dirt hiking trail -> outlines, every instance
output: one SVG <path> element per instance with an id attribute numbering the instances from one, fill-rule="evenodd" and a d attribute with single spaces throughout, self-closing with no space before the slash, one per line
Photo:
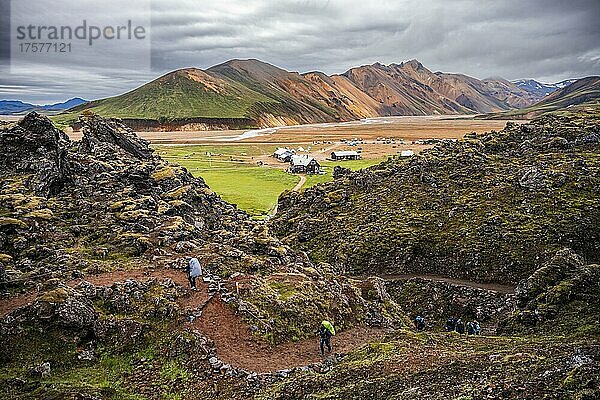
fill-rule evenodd
<path id="1" fill-rule="evenodd" d="M 296 192 L 300 191 L 306 182 L 306 180 L 307 180 L 305 175 L 299 175 L 300 179 L 300 181 L 296 184 L 292 190 L 292 191 Z"/>
<path id="2" fill-rule="evenodd" d="M 396 275 L 387 275 L 383 274 L 381 275 L 371 275 L 374 277 L 380 278 L 386 281 L 393 281 L 397 280 L 406 281 L 414 278 L 439 282 L 446 282 L 455 285 L 464 286 L 472 288 L 493 291 L 503 294 L 510 294 L 515 292 L 515 286 L 492 283 L 481 283 L 464 280 L 431 275 L 410 274 Z M 361 275 L 359 276 L 349 276 L 350 279 L 365 280 L 371 276 Z"/>
<path id="3" fill-rule="evenodd" d="M 214 341 L 219 359 L 235 367 L 258 373 L 269 372 L 312 364 L 320 361 L 318 337 L 275 345 L 270 345 L 252 334 L 250 328 L 233 309 L 222 302 L 219 296 L 208 297 L 208 285 L 201 283 L 198 291 L 187 290 L 186 294 L 178 298 L 178 303 L 185 309 L 197 309 L 203 307 L 201 316 L 190 323 L 186 321 L 181 323 L 181 329 L 197 330 L 207 337 Z M 144 281 L 152 278 L 161 279 L 169 278 L 182 287 L 189 288 L 186 274 L 180 270 L 170 269 L 157 269 L 155 270 L 131 270 L 102 273 L 68 281 L 67 286 L 74 287 L 84 280 L 98 286 L 109 286 L 117 282 L 123 282 L 129 279 Z M 360 326 L 341 332 L 332 338 L 333 353 L 345 353 L 383 335 L 383 330 Z M 380 277 L 388 280 L 418 278 L 440 281 L 511 294 L 515 287 L 493 284 L 483 284 L 449 278 L 420 275 L 388 275 Z M 17 308 L 30 304 L 36 300 L 37 292 L 33 291 L 0 300 L 0 319 Z M 357 280 L 362 277 L 352 277 Z"/>
<path id="4" fill-rule="evenodd" d="M 217 295 L 211 298 L 208 294 L 208 285 L 202 283 L 198 285 L 199 291 L 187 290 L 186 294 L 178 298 L 178 303 L 185 309 L 195 309 L 204 306 L 201 316 L 190 323 L 186 321 L 181 323 L 181 329 L 196 330 L 214 341 L 219 359 L 233 366 L 253 372 L 263 373 L 304 366 L 321 361 L 317 335 L 312 339 L 285 343 L 273 346 L 252 335 L 250 328 L 232 309 L 224 304 Z M 84 280 L 97 286 L 109 286 L 117 282 L 123 282 L 129 279 L 143 281 L 153 278 L 162 279 L 169 278 L 179 285 L 188 288 L 187 276 L 184 272 L 171 269 L 162 269 L 158 270 L 140 270 L 118 271 L 92 275 L 68 281 L 67 286 L 74 287 Z M 332 339 L 332 353 L 345 353 L 384 334 L 382 330 L 365 327 L 356 327 L 336 334 Z M 34 291 L 0 300 L 0 319 L 17 308 L 30 304 L 36 300 L 38 293 Z"/>
<path id="5" fill-rule="evenodd" d="M 292 368 L 322 361 L 319 351 L 318 337 L 295 342 L 288 342 L 273 346 L 252 335 L 250 327 L 241 320 L 233 311 L 217 298 L 208 303 L 199 319 L 190 324 L 215 342 L 219 359 L 234 366 L 250 371 L 262 373 Z M 384 330 L 365 327 L 360 326 L 338 333 L 331 339 L 332 353 L 345 353 L 383 335 Z"/>

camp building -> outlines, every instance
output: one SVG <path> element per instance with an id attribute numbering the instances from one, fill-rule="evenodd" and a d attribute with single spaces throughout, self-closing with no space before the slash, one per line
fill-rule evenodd
<path id="1" fill-rule="evenodd" d="M 307 155 L 292 155 L 290 162 L 290 166 L 288 170 L 289 172 L 294 173 L 319 174 L 321 166 L 314 158 Z"/>
<path id="2" fill-rule="evenodd" d="M 279 148 L 273 153 L 273 157 L 282 162 L 290 162 L 291 158 L 294 154 L 294 151 L 286 148 Z"/>
<path id="3" fill-rule="evenodd" d="M 361 155 L 356 151 L 335 151 L 331 153 L 331 159 L 335 161 L 344 160 L 357 160 L 361 159 Z"/>

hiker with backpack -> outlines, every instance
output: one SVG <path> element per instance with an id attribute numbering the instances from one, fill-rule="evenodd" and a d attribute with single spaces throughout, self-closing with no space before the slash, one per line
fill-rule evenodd
<path id="1" fill-rule="evenodd" d="M 445 328 L 447 332 L 452 332 L 455 330 L 456 326 L 456 322 L 455 318 L 451 316 L 451 317 L 448 318 L 446 322 Z"/>
<path id="2" fill-rule="evenodd" d="M 460 334 L 464 334 L 465 332 L 465 325 L 461 318 L 459 318 L 456 322 L 456 332 L 458 332 Z"/>
<path id="3" fill-rule="evenodd" d="M 418 315 L 415 319 L 414 321 L 415 327 L 418 331 L 421 331 L 425 329 L 426 324 L 425 320 L 422 316 Z"/>
<path id="4" fill-rule="evenodd" d="M 466 323 L 467 333 L 469 335 L 475 335 L 475 326 L 473 322 L 472 321 L 470 321 Z"/>
<path id="5" fill-rule="evenodd" d="M 320 337 L 320 348 L 321 356 L 324 356 L 324 347 L 327 346 L 328 351 L 330 354 L 332 350 L 331 341 L 331 337 L 335 335 L 335 330 L 332 324 L 328 321 L 324 320 L 318 329 L 318 333 Z"/>
<path id="6" fill-rule="evenodd" d="M 474 320 L 473 323 L 474 327 L 475 335 L 480 335 L 481 329 L 481 327 L 477 320 Z"/>
<path id="7" fill-rule="evenodd" d="M 190 284 L 191 290 L 197 291 L 196 282 L 196 278 L 202 275 L 202 269 L 199 260 L 194 257 L 189 259 L 188 264 L 185 270 L 188 276 L 188 280 Z"/>

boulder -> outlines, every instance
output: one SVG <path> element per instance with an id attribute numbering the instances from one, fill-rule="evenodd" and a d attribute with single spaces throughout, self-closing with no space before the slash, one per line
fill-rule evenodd
<path id="1" fill-rule="evenodd" d="M 114 157 L 114 148 L 124 151 L 137 158 L 143 160 L 152 158 L 153 149 L 150 148 L 148 142 L 138 137 L 131 129 L 116 121 L 102 118 L 93 114 L 91 115 L 85 115 L 80 118 L 83 133 L 82 144 L 83 148 L 96 156 L 110 158 L 112 152 Z"/>
<path id="2" fill-rule="evenodd" d="M 0 177 L 4 172 L 15 171 L 21 173 L 33 173 L 30 182 L 36 195 L 47 196 L 56 195 L 71 180 L 69 164 L 67 158 L 68 147 L 70 143 L 69 139 L 63 132 L 56 129 L 48 118 L 33 111 L 16 124 L 4 130 L 0 129 Z"/>

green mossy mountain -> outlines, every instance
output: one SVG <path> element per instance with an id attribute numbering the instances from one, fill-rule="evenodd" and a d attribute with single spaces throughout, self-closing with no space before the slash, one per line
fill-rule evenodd
<path id="1" fill-rule="evenodd" d="M 409 159 L 393 159 L 365 170 L 354 172 L 339 170 L 335 182 L 314 187 L 299 193 L 285 193 L 280 197 L 277 215 L 270 224 L 271 230 L 285 242 L 308 253 L 314 261 L 330 263 L 339 271 L 350 274 L 428 274 L 455 277 L 482 282 L 517 283 L 528 276 L 563 247 L 570 247 L 591 263 L 600 261 L 600 119 L 546 117 L 522 125 L 509 123 L 503 131 L 483 134 L 469 134 L 461 141 L 443 143 Z"/>
<path id="2" fill-rule="evenodd" d="M 59 120 L 76 120 L 79 114 L 85 110 L 90 110 L 103 116 L 127 119 L 144 119 L 167 120 L 205 118 L 242 119 L 252 114 L 251 109 L 261 103 L 267 105 L 276 101 L 241 84 L 224 77 L 210 75 L 199 69 L 189 68 L 175 71 L 165 75 L 134 90 L 118 96 L 90 102 L 74 108 L 55 118 Z"/>

